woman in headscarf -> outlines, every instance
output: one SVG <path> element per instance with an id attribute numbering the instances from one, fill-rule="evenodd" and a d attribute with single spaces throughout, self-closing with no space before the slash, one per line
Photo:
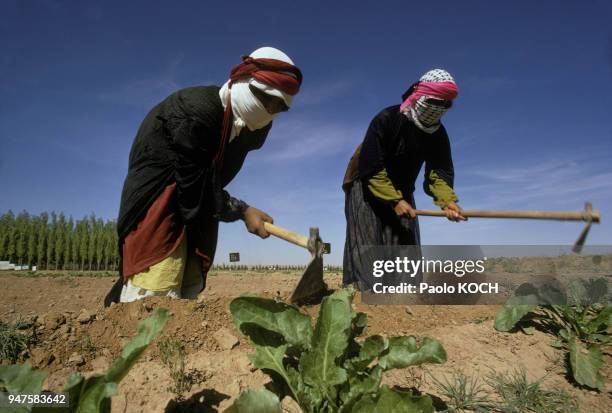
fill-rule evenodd
<path id="1" fill-rule="evenodd" d="M 238 174 L 249 151 L 259 149 L 264 143 L 274 118 L 280 113 L 289 109 L 302 81 L 301 72 L 286 54 L 275 48 L 263 47 L 244 57 L 243 62 L 232 69 L 229 80 L 222 86 L 201 86 L 182 89 L 170 95 L 150 111 L 141 124 L 130 152 L 128 173 L 124 184 L 118 221 L 120 261 L 120 278 L 104 300 L 106 305 L 116 301 L 127 302 L 152 295 L 193 298 L 204 289 L 207 273 L 214 259 L 219 221 L 230 222 L 242 219 L 248 231 L 264 238 L 268 236 L 263 224 L 273 220 L 267 214 L 230 195 L 223 188 Z"/>
<path id="2" fill-rule="evenodd" d="M 347 232 L 344 255 L 343 285 L 356 284 L 363 290 L 371 289 L 372 271 L 368 248 L 374 246 L 420 245 L 419 227 L 415 212 L 414 195 L 415 181 L 424 163 L 425 173 L 424 191 L 434 198 L 434 203 L 445 211 L 447 218 L 454 221 L 464 220 L 453 186 L 454 173 L 449 140 L 445 129 L 440 120 L 442 116 L 452 105 L 453 100 L 458 94 L 456 83 L 449 73 L 441 69 L 427 71 L 402 97 L 404 103 L 383 109 L 371 122 L 364 139 L 349 162 L 343 185 L 346 194 L 345 211 L 347 222 Z"/>

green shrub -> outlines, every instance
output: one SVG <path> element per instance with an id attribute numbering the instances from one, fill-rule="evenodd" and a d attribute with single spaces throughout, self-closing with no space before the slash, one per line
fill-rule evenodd
<path id="1" fill-rule="evenodd" d="M 250 357 L 254 366 L 269 374 L 278 389 L 276 394 L 266 390 L 252 391 L 242 394 L 227 412 L 280 412 L 280 400 L 285 394 L 294 399 L 305 413 L 334 412 L 372 412 L 377 411 L 434 412 L 430 396 L 420 396 L 398 391 L 381 385 L 383 371 L 428 363 L 443 363 L 447 360 L 445 351 L 439 342 L 430 338 L 419 340 L 412 336 L 385 337 L 378 335 L 370 336 L 359 342 L 355 339 L 363 334 L 367 325 L 367 316 L 363 313 L 352 313 L 353 290 L 342 289 L 323 299 L 314 329 L 309 316 L 302 313 L 295 307 L 279 301 L 250 296 L 235 298 L 229 306 L 237 328 L 250 339 L 255 351 Z M 262 406 L 260 411 L 244 406 Z"/>
<path id="2" fill-rule="evenodd" d="M 588 302 L 595 294 L 605 297 L 607 293 L 605 282 L 577 280 L 569 284 L 567 294 L 548 286 L 537 288 L 527 284 L 519 288 L 523 294 L 511 298 L 508 302 L 496 315 L 495 328 L 500 331 L 510 331 L 517 327 L 523 328 L 527 323 L 532 325 L 523 330 L 527 332 L 535 327 L 558 336 L 554 346 L 566 350 L 568 354 L 571 373 L 574 379 L 578 384 L 603 391 L 604 383 L 600 370 L 603 364 L 602 347 L 610 344 L 611 340 L 609 330 L 612 325 L 612 306 Z M 569 303 L 565 306 L 553 303 Z M 552 304 L 536 305 L 547 302 Z"/>

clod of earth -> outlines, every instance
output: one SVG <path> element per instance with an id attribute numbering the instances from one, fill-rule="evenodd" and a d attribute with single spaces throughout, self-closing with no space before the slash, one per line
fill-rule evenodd
<path id="1" fill-rule="evenodd" d="M 85 309 L 83 309 L 79 314 L 76 320 L 80 323 L 83 324 L 89 323 L 93 318 L 93 315 L 90 313 Z"/>
<path id="2" fill-rule="evenodd" d="M 58 328 L 58 327 L 66 322 L 66 319 L 64 315 L 60 313 L 50 312 L 45 315 L 44 320 L 44 325 L 46 329 L 50 330 L 54 330 Z"/>
<path id="3" fill-rule="evenodd" d="M 216 341 L 221 348 L 225 350 L 231 350 L 239 344 L 239 339 L 235 336 L 232 333 L 229 329 L 225 328 L 221 328 L 214 333 L 213 336 Z"/>

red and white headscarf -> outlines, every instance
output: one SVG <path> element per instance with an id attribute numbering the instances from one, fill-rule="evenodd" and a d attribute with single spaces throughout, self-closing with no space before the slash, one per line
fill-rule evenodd
<path id="1" fill-rule="evenodd" d="M 443 107 L 431 104 L 427 102 L 428 97 L 442 100 L 451 101 L 457 96 L 458 92 L 457 86 L 452 76 L 446 71 L 442 69 L 434 69 L 427 72 L 422 76 L 412 92 L 400 106 L 400 111 L 410 119 L 422 130 L 428 133 L 433 133 L 440 127 L 440 118 L 448 109 Z"/>
<path id="2" fill-rule="evenodd" d="M 254 96 L 248 86 L 251 85 L 270 95 L 282 98 L 287 106 L 291 106 L 293 98 L 299 91 L 302 79 L 302 75 L 300 71 L 286 54 L 279 50 L 271 47 L 263 47 L 256 50 L 248 56 L 243 56 L 243 62 L 235 66 L 231 71 L 230 78 L 222 87 L 219 94 L 227 114 L 228 102 L 232 113 L 233 120 L 229 140 L 230 141 L 240 133 L 241 129 L 245 126 L 250 130 L 260 129 L 268 125 L 277 114 L 269 114 L 263 104 Z"/>

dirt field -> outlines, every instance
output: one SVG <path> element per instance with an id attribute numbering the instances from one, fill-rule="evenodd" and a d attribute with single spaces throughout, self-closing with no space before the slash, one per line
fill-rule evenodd
<path id="1" fill-rule="evenodd" d="M 161 362 L 157 345 L 152 345 L 120 385 L 118 395 L 113 398 L 113 411 L 124 412 L 222 411 L 243 389 L 260 387 L 268 381 L 267 376 L 251 367 L 246 356 L 250 350 L 247 342 L 233 326 L 228 308 L 230 300 L 242 293 L 256 291 L 265 296 L 287 298 L 297 279 L 293 274 L 237 274 L 219 273 L 208 278 L 208 287 L 197 301 L 154 298 L 139 302 L 102 308 L 102 299 L 115 280 L 109 277 L 24 277 L 9 275 L 0 275 L 0 321 L 13 322 L 20 319 L 36 319 L 38 337 L 29 354 L 30 364 L 49 373 L 46 386 L 50 390 L 61 390 L 70 372 L 75 370 L 83 373 L 103 371 L 120 352 L 121 347 L 136 330 L 136 324 L 157 307 L 168 307 L 172 314 L 161 338 L 171 336 L 184 341 L 187 353 L 187 366 L 196 379 L 184 400 L 178 400 L 168 389 L 172 383 L 168 371 Z M 429 373 L 439 378 L 457 371 L 480 376 L 525 366 L 531 379 L 544 378 L 544 387 L 565 390 L 578 400 L 582 412 L 610 412 L 612 404 L 612 380 L 611 356 L 607 353 L 604 374 L 607 384 L 606 392 L 600 393 L 573 387 L 566 378 L 561 353 L 550 346 L 552 337 L 539 332 L 529 336 L 520 333 L 508 334 L 495 331 L 492 322 L 498 306 L 365 306 L 356 297 L 355 308 L 369 315 L 368 334 L 431 336 L 442 342 L 448 354 L 447 364 L 392 371 L 384 377 L 385 382 L 407 388 L 416 387 L 436 398 L 438 394 Z M 326 278 L 331 287 L 338 287 L 340 276 L 332 275 Z M 315 306 L 304 309 L 314 316 L 319 309 Z"/>

